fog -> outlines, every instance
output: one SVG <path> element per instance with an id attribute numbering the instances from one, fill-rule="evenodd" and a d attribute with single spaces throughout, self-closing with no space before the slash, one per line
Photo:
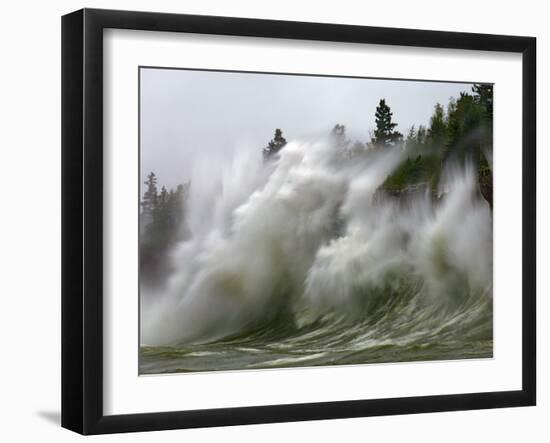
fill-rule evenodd
<path id="1" fill-rule="evenodd" d="M 173 187 L 192 178 L 192 171 L 205 170 L 200 164 L 206 162 L 209 168 L 233 157 L 237 150 L 256 151 L 261 155 L 261 150 L 273 136 L 274 128 L 281 128 L 287 140 L 321 135 L 328 132 L 337 123 L 345 124 L 349 138 L 364 142 L 369 140 L 369 132 L 375 127 L 374 114 L 380 98 L 385 98 L 393 113 L 393 120 L 398 123 L 397 130 L 405 134 L 410 126 L 427 125 L 436 103 L 447 104 L 450 97 L 458 97 L 461 91 L 470 91 L 472 84 L 303 76 L 181 70 L 175 69 L 141 68 L 140 73 L 140 118 L 141 182 L 149 171 L 155 171 L 161 186 Z"/>

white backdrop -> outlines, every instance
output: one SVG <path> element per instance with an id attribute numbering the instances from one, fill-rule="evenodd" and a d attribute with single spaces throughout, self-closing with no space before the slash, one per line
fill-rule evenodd
<path id="1" fill-rule="evenodd" d="M 7 441 L 72 441 L 82 438 L 59 427 L 60 393 L 60 43 L 60 16 L 82 6 L 236 16 L 479 32 L 532 35 L 539 37 L 539 118 L 538 152 L 542 151 L 542 126 L 550 117 L 542 112 L 542 98 L 549 102 L 548 91 L 543 89 L 541 80 L 548 69 L 550 33 L 541 1 L 527 0 L 508 8 L 500 1 L 498 9 L 475 1 L 463 0 L 456 11 L 441 2 L 396 0 L 389 5 L 383 2 L 366 3 L 342 0 L 336 4 L 286 0 L 259 2 L 234 0 L 230 2 L 208 0 L 183 2 L 126 0 L 78 2 L 54 0 L 50 2 L 12 2 L 3 8 L 4 23 L 1 28 L 2 68 L 0 72 L 0 138 L 4 186 L 0 235 L 0 292 L 3 298 L 0 325 L 3 341 L 0 378 L 1 438 Z M 550 280 L 547 273 L 539 278 L 539 374 L 539 407 L 527 408 L 299 423 L 111 436 L 97 438 L 102 441 L 117 439 L 131 441 L 178 441 L 182 439 L 206 441 L 281 441 L 353 439 L 395 441 L 548 441 L 549 436 L 550 390 L 543 376 L 550 370 L 547 341 L 550 337 L 550 327 L 545 320 L 548 304 L 541 295 L 550 289 Z M 548 266 L 549 235 L 539 232 L 539 243 L 544 250 L 539 256 L 539 274 Z M 542 168 L 549 171 L 548 155 L 539 157 L 539 195 L 547 195 L 549 181 L 542 175 Z M 539 209 L 539 226 L 548 225 L 550 208 L 548 200 Z"/>

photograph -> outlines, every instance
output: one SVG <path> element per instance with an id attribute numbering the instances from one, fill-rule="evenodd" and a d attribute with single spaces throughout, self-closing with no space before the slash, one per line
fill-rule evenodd
<path id="1" fill-rule="evenodd" d="M 141 66 L 139 70 L 139 236 L 140 374 L 246 370 L 488 358 L 493 357 L 493 216 L 492 152 L 493 148 L 493 84 L 273 73 L 224 71 Z"/>
<path id="2" fill-rule="evenodd" d="M 139 67 L 140 206 L 139 225 L 140 338 L 139 374 L 147 374 L 444 360 L 493 357 L 492 242 L 492 149 L 493 85 L 464 83 Z"/>
<path id="3" fill-rule="evenodd" d="M 60 92 L 34 80 L 36 68 L 15 72 L 60 102 L 60 114 L 47 112 L 43 127 L 61 138 L 61 158 L 44 150 L 43 130 L 13 132 L 15 137 L 32 133 L 41 156 L 57 163 L 62 207 L 42 199 L 60 217 L 61 261 L 47 260 L 62 270 L 52 274 L 61 291 L 61 305 L 42 298 L 43 278 L 30 279 L 28 265 L 18 282 L 32 282 L 39 299 L 61 319 L 61 330 L 58 353 L 38 345 L 57 359 L 50 366 L 61 389 L 60 426 L 84 436 L 167 430 L 167 439 L 179 438 L 177 430 L 212 433 L 214 441 L 231 426 L 238 441 L 252 431 L 251 442 L 264 437 L 264 424 L 274 428 L 273 442 L 319 433 L 331 441 L 366 425 L 374 439 L 410 440 L 412 434 L 436 442 L 450 428 L 459 442 L 468 438 L 461 430 L 481 429 L 485 440 L 494 440 L 494 431 L 505 440 L 540 434 L 540 351 L 537 303 L 540 293 L 541 186 L 537 78 L 542 19 L 514 21 L 527 15 L 518 10 L 508 14 L 509 23 L 491 19 L 491 7 L 474 15 L 471 8 L 431 17 L 430 7 L 416 16 L 404 7 L 406 20 L 386 20 L 382 10 L 361 20 L 361 8 L 341 8 L 333 17 L 294 2 L 289 9 L 263 15 L 244 8 L 159 11 L 85 8 L 64 13 L 52 38 L 62 45 L 51 73 Z M 20 177 L 55 176 L 53 165 L 25 159 L 31 171 Z M 33 404 L 58 405 L 59 393 L 54 384 L 37 381 L 52 401 Z M 13 259 L 29 255 L 16 239 Z M 37 367 L 22 359 L 15 369 Z M 27 204 L 35 216 L 44 214 L 40 207 Z"/>

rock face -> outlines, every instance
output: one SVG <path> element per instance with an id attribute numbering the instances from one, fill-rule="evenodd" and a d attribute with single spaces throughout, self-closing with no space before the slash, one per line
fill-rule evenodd
<path id="1" fill-rule="evenodd" d="M 478 176 L 479 188 L 480 192 L 483 197 L 488 203 L 492 211 L 493 205 L 493 182 L 492 171 L 484 155 L 480 153 L 480 163 L 478 169 Z"/>
<path id="2" fill-rule="evenodd" d="M 423 195 L 429 195 L 434 203 L 439 202 L 444 198 L 444 193 L 439 191 L 439 182 L 446 164 L 455 162 L 459 165 L 465 162 L 465 158 L 455 157 L 449 157 L 445 160 L 439 160 L 436 155 L 428 156 L 419 155 L 412 161 L 410 157 L 398 167 L 385 181 L 376 192 L 375 199 L 379 199 L 383 196 L 394 198 L 400 202 L 410 201 L 412 197 Z M 482 149 L 477 147 L 477 155 L 472 153 L 475 160 L 473 166 L 477 171 L 477 197 L 485 199 L 492 211 L 493 205 L 493 183 L 492 170 Z"/>
<path id="3" fill-rule="evenodd" d="M 387 194 L 392 196 L 399 197 L 406 197 L 414 195 L 421 193 L 425 193 L 427 191 L 431 191 L 429 182 L 422 182 L 416 183 L 406 185 L 401 189 L 396 189 L 386 190 Z"/>
<path id="4" fill-rule="evenodd" d="M 445 192 L 439 193 L 432 187 L 430 182 L 424 181 L 407 185 L 400 188 L 388 188 L 381 186 L 376 192 L 374 196 L 374 201 L 379 201 L 385 198 L 392 198 L 396 200 L 400 203 L 408 203 L 412 198 L 424 195 L 430 195 L 432 203 L 441 203 L 446 196 Z M 493 190 L 492 171 L 488 166 L 484 167 L 480 166 L 478 172 L 478 195 L 488 202 L 491 212 L 493 208 Z"/>
<path id="5" fill-rule="evenodd" d="M 410 205 L 414 198 L 428 196 L 433 204 L 437 205 L 442 202 L 445 197 L 445 193 L 438 194 L 431 186 L 429 182 L 422 182 L 420 183 L 411 184 L 399 189 L 387 189 L 383 187 L 378 188 L 374 195 L 374 201 L 379 202 L 388 198 L 392 199 L 400 205 Z"/>

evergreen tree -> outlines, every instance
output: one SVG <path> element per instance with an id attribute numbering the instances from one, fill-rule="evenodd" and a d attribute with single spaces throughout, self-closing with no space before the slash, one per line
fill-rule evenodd
<path id="1" fill-rule="evenodd" d="M 346 139 L 346 134 L 345 125 L 341 124 L 336 124 L 331 131 L 331 138 L 334 144 L 338 147 L 344 149 L 349 145 L 350 141 Z"/>
<path id="2" fill-rule="evenodd" d="M 435 106 L 433 115 L 431 117 L 430 122 L 430 126 L 428 130 L 427 137 L 430 144 L 436 147 L 441 148 L 445 147 L 447 139 L 447 125 L 444 108 L 441 104 L 437 103 Z M 449 106 L 451 109 L 452 105 L 452 101 Z"/>
<path id="3" fill-rule="evenodd" d="M 141 203 L 142 210 L 141 215 L 140 244 L 140 268 L 145 282 L 156 285 L 162 284 L 169 269 L 168 253 L 177 242 L 187 235 L 187 229 L 185 223 L 185 214 L 184 210 L 190 184 L 178 185 L 176 189 L 168 189 L 162 185 L 161 192 L 157 192 L 157 180 L 154 173 L 150 173 L 145 183 L 147 187 L 143 195 Z"/>
<path id="4" fill-rule="evenodd" d="M 474 95 L 461 93 L 460 98 L 449 107 L 448 122 L 448 146 L 446 154 L 446 160 L 451 158 L 461 161 L 473 161 L 477 168 L 479 191 L 492 209 L 492 182 L 492 170 L 486 156 L 492 152 L 492 85 L 475 85 L 472 89 Z"/>
<path id="5" fill-rule="evenodd" d="M 168 203 L 169 194 L 165 186 L 162 186 L 161 191 L 158 198 L 156 211 L 155 212 L 152 226 L 154 227 L 154 233 L 159 246 L 165 246 L 170 240 L 171 234 L 170 229 L 170 225 L 168 217 L 169 209 Z"/>
<path id="6" fill-rule="evenodd" d="M 168 216 L 173 233 L 174 239 L 178 240 L 185 237 L 188 234 L 185 222 L 185 209 L 189 191 L 190 184 L 189 182 L 183 185 L 179 184 L 175 191 L 170 189 L 169 200 L 169 209 Z"/>
<path id="7" fill-rule="evenodd" d="M 427 131 L 424 125 L 419 125 L 416 135 L 416 141 L 417 145 L 422 145 L 426 143 L 427 135 Z"/>
<path id="8" fill-rule="evenodd" d="M 287 143 L 286 139 L 282 135 L 281 129 L 276 128 L 274 137 L 263 150 L 263 155 L 266 160 L 271 158 L 281 150 Z"/>
<path id="9" fill-rule="evenodd" d="M 410 149 L 416 146 L 417 146 L 418 142 L 417 137 L 417 132 L 414 125 L 409 129 L 407 136 L 405 140 L 405 146 Z"/>
<path id="10" fill-rule="evenodd" d="M 471 154 L 475 151 L 480 149 L 483 137 L 485 110 L 472 95 L 465 93 L 461 93 L 460 98 L 449 106 L 448 125 L 447 133 L 448 137 L 447 143 L 450 150 L 454 154 L 462 158 L 467 154 Z M 478 155 L 472 155 L 475 161 Z"/>
<path id="11" fill-rule="evenodd" d="M 331 135 L 336 138 L 340 140 L 345 140 L 345 125 L 337 124 L 332 128 Z"/>
<path id="12" fill-rule="evenodd" d="M 486 111 L 488 116 L 492 118 L 493 114 L 493 85 L 485 84 L 475 84 L 472 88 L 472 92 L 474 93 L 474 97 L 475 101 L 483 107 Z"/>
<path id="13" fill-rule="evenodd" d="M 392 113 L 390 107 L 386 104 L 385 99 L 381 99 L 378 106 L 377 105 L 375 116 L 376 128 L 374 132 L 374 136 L 371 140 L 371 145 L 378 147 L 387 147 L 392 146 L 401 141 L 403 137 L 402 134 L 395 130 L 397 123 L 392 122 Z"/>
<path id="14" fill-rule="evenodd" d="M 492 151 L 493 129 L 493 85 L 481 84 L 476 84 L 472 87 L 472 91 L 474 94 L 474 102 L 483 109 L 481 121 L 481 132 L 482 130 L 481 139 L 482 149 L 488 151 Z"/>
<path id="15" fill-rule="evenodd" d="M 155 174 L 152 172 L 147 176 L 147 180 L 143 183 L 146 185 L 146 190 L 144 193 L 141 204 L 142 214 L 144 224 L 150 223 L 153 217 L 153 214 L 156 208 L 158 196 L 157 189 L 157 179 Z"/>

